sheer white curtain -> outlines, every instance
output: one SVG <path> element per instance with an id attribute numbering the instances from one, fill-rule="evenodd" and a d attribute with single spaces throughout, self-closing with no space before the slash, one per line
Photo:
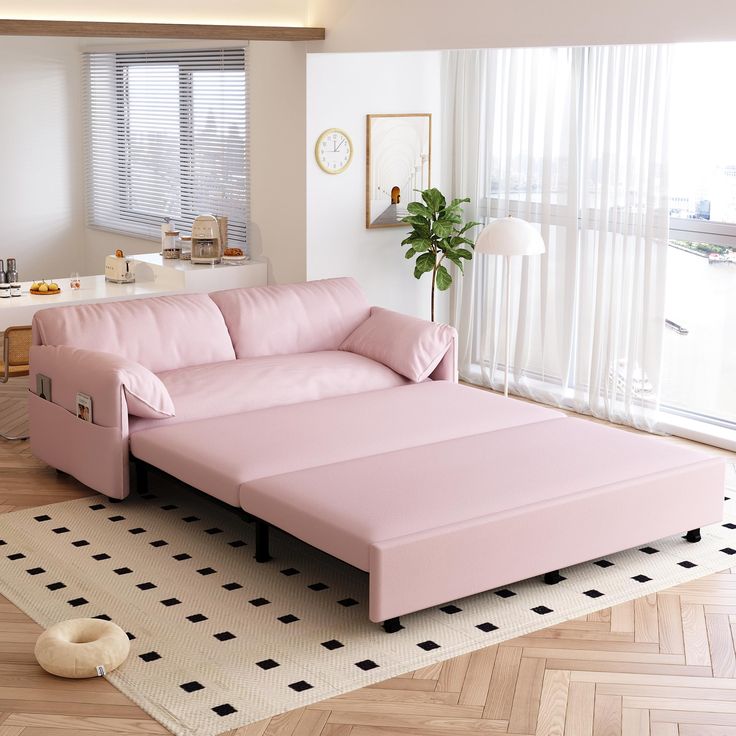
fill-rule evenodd
<path id="1" fill-rule="evenodd" d="M 667 154 L 668 47 L 661 46 L 618 46 L 614 47 L 485 50 L 448 52 L 444 58 L 443 166 L 450 195 L 471 197 L 469 216 L 481 221 L 512 214 L 538 224 L 547 247 L 547 255 L 512 259 L 510 386 L 518 394 L 622 423 L 653 430 L 658 412 L 668 227 Z M 460 370 L 462 378 L 499 389 L 503 383 L 505 324 L 501 258 L 478 255 L 468 267 L 453 293 L 452 321 L 460 331 Z"/>

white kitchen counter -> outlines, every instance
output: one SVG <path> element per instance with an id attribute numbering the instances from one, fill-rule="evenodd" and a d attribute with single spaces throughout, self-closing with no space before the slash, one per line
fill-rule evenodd
<path id="1" fill-rule="evenodd" d="M 106 282 L 103 275 L 81 277 L 81 289 L 71 290 L 69 277 L 54 279 L 62 289 L 60 293 L 47 296 L 30 294 L 30 281 L 21 283 L 21 296 L 16 297 L 0 298 L 0 331 L 15 325 L 31 325 L 34 312 L 45 308 L 123 300 L 172 294 L 262 285 L 266 285 L 266 262 L 262 260 L 251 261 L 235 266 L 193 266 L 188 262 L 166 261 L 161 265 L 161 256 L 151 254 L 135 258 L 144 259 L 151 270 L 142 269 L 133 284 L 118 284 Z M 189 276 L 182 278 L 181 273 Z"/>

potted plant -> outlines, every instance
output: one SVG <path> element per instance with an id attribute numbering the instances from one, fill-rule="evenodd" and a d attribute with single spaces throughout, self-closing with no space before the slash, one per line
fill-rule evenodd
<path id="1" fill-rule="evenodd" d="M 414 269 L 414 275 L 418 280 L 425 273 L 432 273 L 431 293 L 431 320 L 435 321 L 435 292 L 448 290 L 454 279 L 443 262 L 446 259 L 457 266 L 462 274 L 464 260 L 471 260 L 473 256 L 474 241 L 466 237 L 467 232 L 480 223 L 472 221 L 463 223 L 462 204 L 470 202 L 470 198 L 454 199 L 448 204 L 442 193 L 434 187 L 420 192 L 423 202 L 410 202 L 407 207 L 409 215 L 401 220 L 412 226 L 412 230 L 400 245 L 409 247 L 405 254 L 406 260 L 417 256 Z"/>

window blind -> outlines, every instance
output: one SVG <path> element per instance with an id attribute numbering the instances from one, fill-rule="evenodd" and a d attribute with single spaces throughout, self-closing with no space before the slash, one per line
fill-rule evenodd
<path id="1" fill-rule="evenodd" d="M 223 48 L 207 50 L 166 51 L 94 52 L 85 54 L 87 113 L 86 139 L 87 225 L 136 236 L 160 239 L 162 219 L 170 216 L 179 231 L 189 232 L 194 218 L 201 213 L 228 216 L 230 243 L 245 246 L 249 206 L 247 79 L 247 48 Z"/>

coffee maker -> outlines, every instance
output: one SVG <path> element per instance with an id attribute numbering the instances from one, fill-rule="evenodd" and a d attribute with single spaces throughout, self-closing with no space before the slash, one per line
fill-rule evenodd
<path id="1" fill-rule="evenodd" d="M 196 264 L 204 264 L 213 265 L 221 262 L 222 248 L 219 223 L 216 217 L 210 214 L 198 215 L 193 222 L 191 236 L 192 243 L 191 248 L 191 263 Z"/>

